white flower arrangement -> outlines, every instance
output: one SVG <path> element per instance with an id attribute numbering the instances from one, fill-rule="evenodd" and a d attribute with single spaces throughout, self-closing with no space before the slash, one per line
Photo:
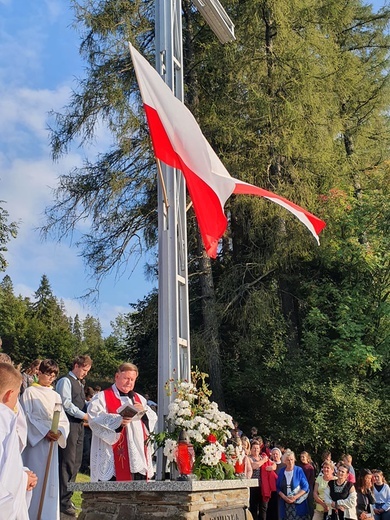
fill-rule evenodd
<path id="1" fill-rule="evenodd" d="M 177 441 L 181 430 L 185 430 L 194 448 L 195 456 L 194 474 L 203 479 L 216 478 L 220 479 L 229 478 L 234 478 L 234 464 L 232 456 L 228 461 L 225 455 L 225 444 L 231 436 L 233 425 L 232 417 L 228 414 L 219 410 L 217 404 L 208 400 L 211 393 L 204 380 L 207 375 L 196 370 L 192 375 L 192 382 L 184 381 L 176 381 L 175 388 L 176 398 L 169 404 L 167 419 L 171 425 L 170 432 L 163 432 L 152 435 L 151 439 L 164 448 L 164 454 L 169 462 L 175 461 L 175 454 L 178 445 Z M 174 381 L 170 380 L 170 384 Z"/>
<path id="2" fill-rule="evenodd" d="M 210 466 L 216 466 L 221 460 L 222 455 L 225 451 L 225 448 L 217 441 L 211 444 L 206 444 L 203 448 L 203 454 L 200 460 L 204 464 Z"/>
<path id="3" fill-rule="evenodd" d="M 240 463 L 241 465 L 244 460 L 245 456 L 245 452 L 242 446 L 238 445 L 230 444 L 226 447 L 226 458 L 229 463 L 233 465 L 238 461 L 239 465 Z"/>
<path id="4" fill-rule="evenodd" d="M 175 459 L 175 455 L 177 447 L 177 441 L 168 438 L 165 442 L 163 452 L 169 462 L 173 462 Z"/>

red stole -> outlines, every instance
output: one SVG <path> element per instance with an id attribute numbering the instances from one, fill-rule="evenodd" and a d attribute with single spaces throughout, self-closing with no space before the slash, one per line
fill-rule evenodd
<path id="1" fill-rule="evenodd" d="M 123 427 L 120 433 L 120 437 L 116 444 L 113 445 L 114 463 L 115 469 L 116 481 L 133 481 L 131 472 L 127 439 L 127 428 Z M 104 390 L 107 412 L 116 414 L 118 409 L 122 404 L 121 400 L 116 396 L 112 387 Z M 140 403 L 142 404 L 138 394 L 134 393 L 134 402 Z M 145 437 L 145 429 L 143 424 L 144 435 Z"/>

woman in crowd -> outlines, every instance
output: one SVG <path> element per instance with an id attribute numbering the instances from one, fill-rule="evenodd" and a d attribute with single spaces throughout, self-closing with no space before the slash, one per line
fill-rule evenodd
<path id="1" fill-rule="evenodd" d="M 315 480 L 315 472 L 313 463 L 310 455 L 307 451 L 303 451 L 300 455 L 300 459 L 301 463 L 300 465 L 304 472 L 309 484 L 309 490 L 310 488 L 309 495 L 307 501 L 308 501 L 309 513 L 310 518 L 312 518 L 314 510 L 313 503 L 313 495 Z"/>
<path id="2" fill-rule="evenodd" d="M 280 499 L 280 518 L 285 520 L 304 519 L 309 519 L 309 513 L 307 501 L 307 497 L 309 492 L 309 484 L 302 469 L 295 465 L 295 453 L 287 449 L 283 456 L 282 461 L 286 466 L 280 470 L 277 481 L 277 489 Z"/>
<path id="3" fill-rule="evenodd" d="M 227 443 L 227 447 L 230 448 L 229 456 L 231 459 L 230 463 L 234 466 L 235 470 L 235 474 L 245 478 L 252 478 L 252 467 L 250 458 L 246 454 L 244 449 L 242 445 L 242 438 L 237 435 L 231 438 Z M 234 451 L 231 450 L 233 446 Z"/>
<path id="4" fill-rule="evenodd" d="M 374 495 L 373 477 L 372 472 L 368 469 L 363 469 L 359 474 L 356 485 L 357 489 L 357 512 L 358 520 L 366 520 L 373 517 L 373 512 L 375 500 Z"/>
<path id="5" fill-rule="evenodd" d="M 280 471 L 280 470 L 285 467 L 285 465 L 282 461 L 282 453 L 280 449 L 281 448 L 275 447 L 271 449 L 271 459 L 273 462 L 275 467 L 274 470 L 275 471 L 278 476 Z"/>
<path id="6" fill-rule="evenodd" d="M 313 482 L 313 487 L 314 489 L 315 473 L 313 462 L 310 455 L 307 451 L 302 451 L 300 455 L 300 463 L 301 461 L 300 468 L 301 466 L 309 483 Z"/>
<path id="7" fill-rule="evenodd" d="M 37 359 L 31 363 L 27 369 L 23 372 L 22 373 L 22 380 L 21 393 L 23 393 L 26 389 L 27 388 L 33 384 L 33 383 L 38 381 L 38 372 L 41 361 L 40 359 Z"/>
<path id="8" fill-rule="evenodd" d="M 375 501 L 374 508 L 375 520 L 390 520 L 390 488 L 385 479 L 382 471 L 377 469 L 376 468 L 373 472 L 374 486 L 374 493 Z"/>
<path id="9" fill-rule="evenodd" d="M 38 516 L 38 510 L 42 507 L 40 520 L 60 520 L 58 457 L 58 445 L 65 447 L 69 429 L 69 422 L 62 407 L 61 397 L 51 386 L 58 374 L 59 368 L 53 360 L 47 359 L 40 363 L 38 374 L 38 383 L 34 383 L 24 391 L 21 397 L 22 405 L 26 415 L 28 430 L 28 443 L 22 455 L 24 464 L 34 471 L 38 477 L 38 483 L 34 491 L 29 510 L 30 518 L 36 520 Z M 59 416 L 59 423 L 56 431 L 52 431 L 52 422 L 56 405 L 58 406 Z M 47 471 L 47 479 L 45 492 L 43 494 L 43 485 Z M 48 457 L 51 453 L 51 461 Z"/>
<path id="10" fill-rule="evenodd" d="M 334 472 L 333 464 L 331 462 L 325 461 L 322 466 L 322 474 L 317 477 L 315 484 L 313 493 L 313 497 L 315 502 L 315 508 L 313 518 L 313 520 L 326 520 L 328 513 L 328 506 L 325 501 L 325 490 L 328 486 L 328 482 L 335 479 Z"/>
<path id="11" fill-rule="evenodd" d="M 350 519 L 357 520 L 356 509 L 356 491 L 354 485 L 350 482 L 348 482 L 349 466 L 340 463 L 337 473 L 337 479 L 328 481 L 328 486 L 325 490 L 325 502 L 331 512 L 332 520 L 339 520 Z"/>
<path id="12" fill-rule="evenodd" d="M 259 520 L 259 518 L 263 516 L 260 512 L 262 503 L 261 498 L 261 493 L 260 470 L 262 466 L 269 459 L 264 453 L 262 456 L 260 452 L 261 448 L 261 444 L 256 440 L 251 443 L 251 450 L 249 458 L 251 462 L 252 468 L 252 478 L 258 479 L 259 486 L 250 488 L 250 492 L 249 509 L 252 515 L 254 520 Z"/>
<path id="13" fill-rule="evenodd" d="M 356 481 L 356 476 L 355 471 L 352 464 L 352 457 L 350 454 L 346 453 L 347 454 L 343 454 L 341 457 L 342 462 L 349 466 L 349 478 L 348 480 L 353 483 L 357 482 Z"/>
<path id="14" fill-rule="evenodd" d="M 319 475 L 322 475 L 322 467 L 325 462 L 328 462 L 332 464 L 334 469 L 334 473 L 335 477 L 337 473 L 337 468 L 335 463 L 332 460 L 332 455 L 330 451 L 324 451 L 321 456 L 321 466 L 320 470 Z"/>
<path id="15" fill-rule="evenodd" d="M 241 438 L 242 446 L 244 450 L 246 455 L 249 457 L 251 449 L 251 445 L 250 441 L 247 436 L 242 436 Z"/>
<path id="16" fill-rule="evenodd" d="M 267 517 L 266 515 L 267 520 L 279 520 L 279 505 L 278 494 L 276 490 L 271 492 L 271 496 L 268 504 L 267 513 Z M 285 466 L 281 459 L 282 457 L 282 452 L 278 447 L 274 447 L 271 451 L 271 460 L 273 463 L 273 467 L 271 468 L 276 474 L 278 476 L 282 468 L 286 467 Z"/>

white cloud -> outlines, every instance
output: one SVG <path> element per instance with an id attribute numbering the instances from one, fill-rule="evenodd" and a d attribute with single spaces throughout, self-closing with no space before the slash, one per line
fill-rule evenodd
<path id="1" fill-rule="evenodd" d="M 15 159 L 9 164 L 7 164 L 4 154 L 0 154 L 0 187 L 1 199 L 7 202 L 6 208 L 10 214 L 11 219 L 23 222 L 19 233 L 30 233 L 32 229 L 42 224 L 43 214 L 46 205 L 52 201 L 52 190 L 56 185 L 58 176 L 61 169 L 66 169 L 81 162 L 80 156 L 70 155 L 65 158 L 60 165 L 53 164 L 49 157 L 42 157 L 36 160 L 30 159 Z"/>
<path id="2" fill-rule="evenodd" d="M 63 1 L 61 2 L 57 0 L 45 0 L 45 2 L 44 2 L 47 7 L 47 11 L 49 16 L 50 21 L 53 22 L 59 19 L 60 16 L 65 14 L 65 4 Z"/>
<path id="3" fill-rule="evenodd" d="M 26 88 L 8 89 L 3 87 L 3 91 L 0 100 L 0 130 L 2 137 L 2 148 L 7 147 L 11 156 L 24 155 L 28 152 L 36 156 L 39 151 L 49 156 L 49 135 L 47 126 L 48 114 L 51 109 L 58 110 L 68 101 L 70 93 L 69 87 L 65 86 L 61 86 L 55 90 L 51 90 L 45 89 L 37 90 Z"/>
<path id="4" fill-rule="evenodd" d="M 25 20 L 23 17 L 18 19 L 16 12 L 16 18 L 3 19 L 3 23 L 0 27 L 0 82 L 9 85 L 21 84 L 25 81 L 28 81 L 32 74 L 36 76 L 42 74 L 42 65 L 40 57 L 42 53 L 44 44 L 44 35 L 39 25 L 31 25 L 25 26 Z M 5 26 L 5 21 L 7 21 L 7 26 Z"/>
<path id="5" fill-rule="evenodd" d="M 6 272 L 14 283 L 15 293 L 32 298 L 39 285 L 43 273 L 48 276 L 53 292 L 57 298 L 63 300 L 68 314 L 72 316 L 78 314 L 82 319 L 88 314 L 99 317 L 105 334 L 109 333 L 111 321 L 121 312 L 129 312 L 127 302 L 135 301 L 148 291 L 151 284 L 144 282 L 141 268 L 130 279 L 124 275 L 118 284 L 114 276 L 104 281 L 99 294 L 99 305 L 93 306 L 79 299 L 94 282 L 88 278 L 83 262 L 74 246 L 68 242 L 58 243 L 51 237 L 43 243 L 36 228 L 44 224 L 44 209 L 53 203 L 53 192 L 60 174 L 65 173 L 82 164 L 84 153 L 93 156 L 108 149 L 111 139 L 104 125 L 99 124 L 94 143 L 88 148 L 79 149 L 76 142 L 70 152 L 57 163 L 52 163 L 49 146 L 49 136 L 47 128 L 49 110 L 59 111 L 70 102 L 71 83 L 80 70 L 80 59 L 77 53 L 77 35 L 69 28 L 72 15 L 69 6 L 60 0 L 45 0 L 41 2 L 14 2 L 7 0 L 0 0 L 1 12 L 0 27 L 0 199 L 8 202 L 1 205 L 9 212 L 11 220 L 20 221 L 18 237 L 9 243 L 6 255 L 9 265 Z M 87 221 L 80 226 L 88 226 Z"/>
<path id="6" fill-rule="evenodd" d="M 78 299 L 62 298 L 58 297 L 64 304 L 67 316 L 74 318 L 77 314 L 82 321 L 88 315 L 94 315 L 97 310 L 85 304 L 82 300 Z"/>
<path id="7" fill-rule="evenodd" d="M 99 314 L 99 318 L 105 337 L 109 334 L 111 330 L 111 324 L 119 314 L 129 313 L 130 307 L 126 307 L 118 305 L 111 305 L 107 302 L 103 302 L 100 306 Z"/>

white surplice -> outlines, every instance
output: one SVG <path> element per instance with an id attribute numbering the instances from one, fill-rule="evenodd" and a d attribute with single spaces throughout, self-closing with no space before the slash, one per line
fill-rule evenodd
<path id="1" fill-rule="evenodd" d="M 19 437 L 17 431 L 17 414 L 0 402 L 0 518 L 10 520 L 29 520 L 28 507 L 28 502 L 32 492 L 26 492 L 28 477 L 23 467 L 22 457 L 20 451 Z"/>
<path id="2" fill-rule="evenodd" d="M 38 475 L 38 483 L 34 491 L 29 511 L 31 520 L 36 520 L 43 487 L 44 478 L 50 446 L 50 442 L 45 437 L 51 428 L 54 410 L 56 403 L 62 404 L 60 395 L 51 388 L 34 384 L 25 390 L 21 397 L 21 402 L 26 416 L 28 429 L 28 443 L 22 455 L 25 464 Z M 41 520 L 60 520 L 59 490 L 58 453 L 58 443 L 63 449 L 66 445 L 66 439 L 69 433 L 69 422 L 61 404 L 61 409 L 58 430 L 62 433 L 57 442 L 54 443 L 42 511 Z"/>
<path id="3" fill-rule="evenodd" d="M 18 403 L 16 409 L 16 413 L 17 417 L 16 422 L 16 428 L 19 439 L 20 452 L 24 452 L 23 451 L 27 444 L 27 423 L 23 409 L 20 404 L 21 403 Z"/>
<path id="4" fill-rule="evenodd" d="M 93 482 L 110 480 L 115 474 L 113 449 L 112 446 L 119 440 L 120 434 L 114 431 L 121 426 L 122 416 L 116 413 L 108 413 L 107 410 L 104 391 L 95 394 L 89 404 L 88 409 L 88 419 L 89 425 L 92 431 L 91 456 L 90 466 L 91 470 L 91 481 Z M 142 420 L 134 420 L 126 426 L 127 430 L 128 448 L 131 472 L 134 473 L 140 473 L 151 479 L 154 474 L 154 470 L 152 462 L 152 450 L 150 444 L 148 444 L 145 457 L 145 447 Z M 146 412 L 149 422 L 149 432 L 153 431 L 157 421 L 157 414 L 148 406 L 144 397 L 137 393 Z M 112 387 L 116 396 L 120 400 L 122 404 L 128 404 L 132 401 L 126 396 L 120 396 L 115 384 Z"/>

